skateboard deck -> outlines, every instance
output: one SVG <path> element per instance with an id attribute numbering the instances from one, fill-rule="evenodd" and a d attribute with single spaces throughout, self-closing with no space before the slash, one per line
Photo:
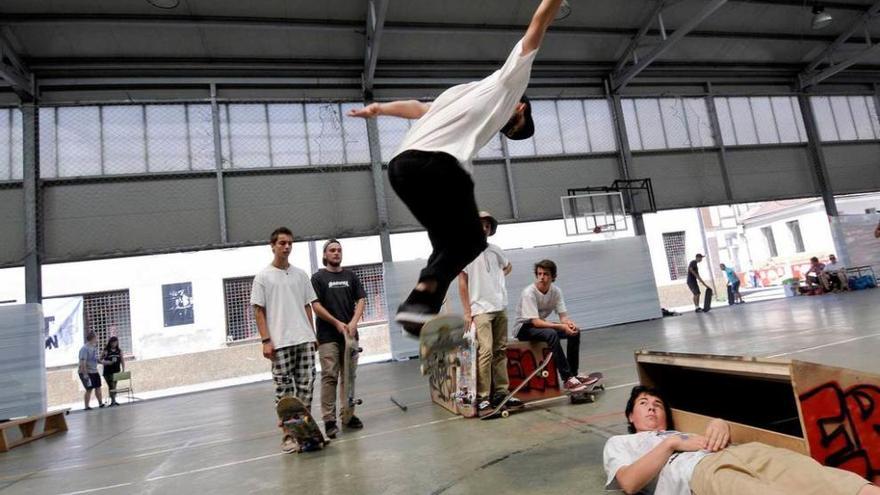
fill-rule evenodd
<path id="1" fill-rule="evenodd" d="M 541 363 L 537 366 L 533 372 L 529 375 L 503 399 L 496 408 L 481 417 L 480 419 L 491 419 L 499 417 L 507 418 L 510 410 L 505 406 L 509 400 L 513 396 L 529 383 L 529 381 L 540 373 L 543 377 L 547 377 L 548 373 L 545 369 L 552 359 L 553 353 L 549 352 Z"/>
<path id="2" fill-rule="evenodd" d="M 709 312 L 711 308 L 712 300 L 714 294 L 712 288 L 706 288 L 704 301 L 703 308 L 703 312 Z"/>
<path id="3" fill-rule="evenodd" d="M 293 437 L 299 445 L 298 452 L 304 452 L 322 449 L 329 442 L 322 433 L 310 412 L 299 398 L 289 395 L 281 398 L 276 407 L 276 411 L 285 432 Z"/>
<path id="4" fill-rule="evenodd" d="M 343 352 L 343 367 L 341 375 L 342 384 L 341 391 L 341 398 L 340 419 L 343 424 L 347 424 L 351 419 L 354 414 L 355 406 L 362 404 L 362 400 L 356 397 L 355 392 L 355 386 L 357 366 L 359 355 L 362 350 L 359 345 L 358 340 L 346 334 Z"/>
<path id="5" fill-rule="evenodd" d="M 467 417 L 473 417 L 477 415 L 477 399 L 476 395 L 477 389 L 477 353 L 476 324 L 472 323 L 464 334 L 464 342 L 457 352 L 458 359 L 455 374 L 455 391 L 454 395 L 455 403 L 455 408 L 460 415 Z"/>
<path id="6" fill-rule="evenodd" d="M 587 386 L 586 390 L 579 392 L 570 393 L 570 399 L 572 403 L 591 403 L 597 401 L 598 393 L 605 390 L 604 381 L 604 375 L 600 372 L 594 372 L 587 375 L 592 378 L 597 378 L 597 381 Z"/>

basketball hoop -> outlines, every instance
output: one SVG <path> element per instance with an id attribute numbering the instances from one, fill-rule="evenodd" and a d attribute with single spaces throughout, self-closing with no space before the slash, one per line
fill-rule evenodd
<path id="1" fill-rule="evenodd" d="M 559 21 L 564 19 L 568 17 L 571 12 L 571 8 L 568 0 L 563 0 L 556 17 L 555 20 Z"/>

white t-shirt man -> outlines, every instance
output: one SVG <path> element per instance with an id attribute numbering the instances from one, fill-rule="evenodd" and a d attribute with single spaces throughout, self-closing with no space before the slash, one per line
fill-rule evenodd
<path id="1" fill-rule="evenodd" d="M 432 152 L 444 152 L 455 157 L 469 174 L 473 168 L 471 161 L 478 151 L 490 141 L 509 121 L 528 85 L 532 66 L 537 50 L 522 56 L 522 39 L 513 49 L 504 65 L 489 76 L 479 81 L 454 86 L 446 90 L 431 104 L 428 112 L 415 122 L 405 137 L 395 156 L 407 150 L 416 150 Z"/>
<path id="2" fill-rule="evenodd" d="M 250 304 L 265 307 L 268 328 L 275 350 L 315 341 L 316 337 L 304 307 L 317 299 L 310 278 L 304 271 L 291 265 L 285 271 L 270 264 L 256 275 L 253 281 Z"/>
<path id="3" fill-rule="evenodd" d="M 620 468 L 632 464 L 649 452 L 663 441 L 667 436 L 681 434 L 675 431 L 647 431 L 633 434 L 612 436 L 606 443 L 603 451 L 604 467 L 607 477 L 605 490 L 619 490 L 620 487 L 616 479 L 616 474 Z M 677 452 L 671 456 L 660 472 L 658 476 L 642 489 L 640 493 L 651 495 L 655 493 L 666 495 L 691 495 L 690 483 L 696 464 L 711 452 L 705 451 Z"/>
<path id="4" fill-rule="evenodd" d="M 507 295 L 504 270 L 510 263 L 500 247 L 490 243 L 486 249 L 463 270 L 467 275 L 468 283 L 468 291 L 470 298 L 471 314 L 474 316 L 482 314 L 506 310 L 507 302 Z"/>
<path id="5" fill-rule="evenodd" d="M 844 267 L 839 261 L 837 262 L 830 262 L 826 264 L 825 263 L 824 271 L 829 273 L 833 273 L 835 274 L 840 271 L 844 269 Z"/>
<path id="6" fill-rule="evenodd" d="M 531 284 L 522 291 L 520 301 L 517 307 L 517 316 L 513 331 L 515 336 L 523 325 L 529 322 L 533 319 L 537 318 L 546 320 L 549 315 L 554 311 L 558 314 L 567 313 L 567 309 L 564 300 L 562 290 L 553 283 L 545 295 L 537 288 L 535 284 Z"/>

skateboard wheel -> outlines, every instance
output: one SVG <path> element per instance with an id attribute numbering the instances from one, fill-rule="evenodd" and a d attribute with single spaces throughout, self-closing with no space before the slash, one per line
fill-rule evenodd
<path id="1" fill-rule="evenodd" d="M 542 371 L 541 374 L 542 378 L 547 378 L 549 376 L 549 372 L 545 370 L 546 371 Z"/>
<path id="2" fill-rule="evenodd" d="M 363 404 L 363 400 L 362 399 L 358 399 L 354 401 L 355 406 L 356 405 L 361 405 Z"/>
<path id="3" fill-rule="evenodd" d="M 509 411 L 506 410 L 501 412 L 501 417 L 503 418 L 507 418 L 509 415 L 510 414 Z"/>

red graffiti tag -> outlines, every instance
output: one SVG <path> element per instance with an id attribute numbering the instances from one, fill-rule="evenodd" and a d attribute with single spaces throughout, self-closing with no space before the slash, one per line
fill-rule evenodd
<path id="1" fill-rule="evenodd" d="M 805 434 L 809 440 L 811 456 L 823 464 L 848 470 L 875 482 L 880 481 L 880 406 L 880 386 L 863 384 L 851 387 L 844 392 L 836 382 L 829 382 L 804 393 L 799 397 L 804 418 Z"/>
<path id="2" fill-rule="evenodd" d="M 529 375 L 535 371 L 539 363 L 530 349 L 507 348 L 507 365 L 509 381 L 509 385 L 511 389 L 515 388 L 523 382 Z M 559 389 L 559 381 L 555 362 L 551 360 L 545 368 L 549 375 L 545 378 L 539 374 L 534 377 L 523 387 L 522 392 L 537 391 L 542 392 L 548 389 Z M 543 359 L 550 353 L 549 349 L 543 348 Z"/>

